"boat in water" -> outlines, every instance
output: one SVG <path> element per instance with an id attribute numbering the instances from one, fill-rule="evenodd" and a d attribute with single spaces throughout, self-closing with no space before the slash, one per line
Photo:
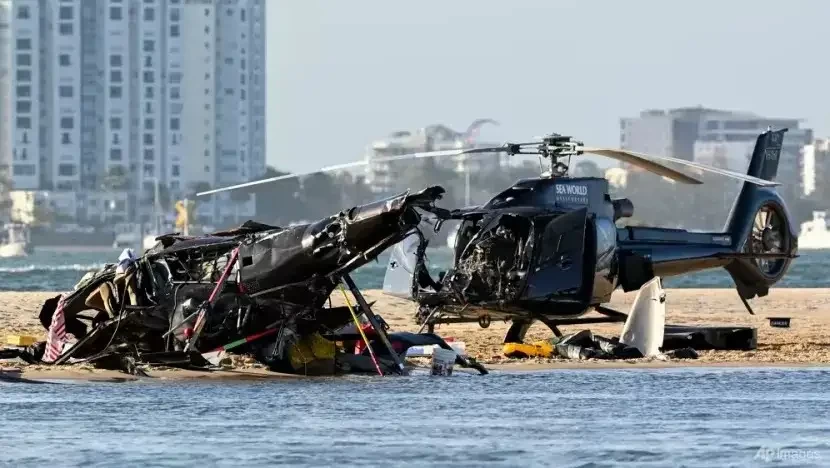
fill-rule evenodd
<path id="1" fill-rule="evenodd" d="M 818 249 L 830 249 L 830 231 L 828 228 L 826 217 L 827 211 L 813 211 L 813 220 L 801 223 L 801 230 L 798 239 L 798 245 L 799 249 L 815 250 Z"/>
<path id="2" fill-rule="evenodd" d="M 4 226 L 4 231 L 2 235 L 2 241 L 0 241 L 0 257 L 4 258 L 23 257 L 27 256 L 34 251 L 30 239 L 30 232 L 27 225 L 15 223 L 9 223 Z"/>

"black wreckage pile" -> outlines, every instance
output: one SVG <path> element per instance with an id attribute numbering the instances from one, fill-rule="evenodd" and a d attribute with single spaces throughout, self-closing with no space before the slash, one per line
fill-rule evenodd
<path id="1" fill-rule="evenodd" d="M 416 231 L 424 211 L 440 215 L 445 211 L 433 205 L 445 191 L 437 185 L 416 193 L 405 193 L 373 203 L 351 208 L 313 223 L 282 228 L 249 221 L 235 229 L 197 237 L 172 234 L 158 237 L 156 245 L 137 258 L 127 250 L 118 261 L 86 276 L 71 291 L 45 301 L 38 318 L 48 332 L 47 339 L 19 352 L 19 357 L 31 363 L 60 364 L 86 362 L 98 367 L 140 374 L 142 364 L 208 370 L 225 360 L 228 354 L 246 354 L 273 371 L 300 374 L 327 375 L 350 372 L 406 373 L 402 358 L 410 346 L 434 344 L 446 349 L 453 349 L 436 334 L 390 333 L 382 319 L 375 315 L 348 274 Z M 340 287 L 345 295 L 347 287 L 356 303 L 332 308 L 329 297 Z M 457 356 L 456 364 L 487 371 L 473 360 Z"/>

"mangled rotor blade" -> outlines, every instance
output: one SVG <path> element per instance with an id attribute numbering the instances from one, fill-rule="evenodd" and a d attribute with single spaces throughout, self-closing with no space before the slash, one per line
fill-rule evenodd
<path id="1" fill-rule="evenodd" d="M 608 157 L 640 167 L 656 174 L 670 179 L 679 182 L 687 184 L 702 184 L 703 182 L 686 174 L 656 162 L 641 155 L 627 151 L 616 149 L 583 147 L 578 149 L 584 153 L 590 153 Z"/>
<path id="2" fill-rule="evenodd" d="M 655 156 L 618 149 L 592 148 L 582 148 L 581 151 L 588 153 L 597 154 L 628 162 L 637 166 L 637 163 L 622 158 L 634 159 L 640 161 L 644 161 L 653 166 L 655 165 L 666 169 L 670 169 L 656 161 L 663 161 L 675 163 L 740 180 L 752 183 L 761 186 L 767 187 L 780 186 L 781 182 L 766 180 L 732 171 L 677 158 L 662 156 Z M 698 181 L 694 183 L 702 183 Z"/>

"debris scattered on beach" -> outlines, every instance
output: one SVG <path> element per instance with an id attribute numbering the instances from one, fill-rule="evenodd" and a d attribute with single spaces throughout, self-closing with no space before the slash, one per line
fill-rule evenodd
<path id="1" fill-rule="evenodd" d="M 589 330 L 584 330 L 577 333 L 535 342 L 531 344 L 515 343 L 505 343 L 504 348 L 504 355 L 509 358 L 550 358 L 559 357 L 567 359 L 585 360 L 594 359 L 640 359 L 645 357 L 638 348 L 621 343 L 618 338 L 611 339 L 596 335 Z M 678 349 L 671 350 L 655 357 L 659 359 L 697 359 L 698 355 L 694 348 L 685 347 Z"/>

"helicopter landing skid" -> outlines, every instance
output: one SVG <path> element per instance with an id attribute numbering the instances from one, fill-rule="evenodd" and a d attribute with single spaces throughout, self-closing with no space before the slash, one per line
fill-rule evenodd
<path id="1" fill-rule="evenodd" d="M 512 320 L 512 323 L 505 337 L 504 343 L 522 343 L 527 332 L 536 319 L 543 323 L 558 337 L 563 336 L 558 326 L 603 323 L 621 323 L 627 320 L 628 314 L 603 306 L 599 305 L 594 307 L 595 311 L 604 316 L 600 317 L 585 317 L 554 319 L 546 318 L 524 319 L 517 318 Z M 489 316 L 482 316 L 477 318 L 461 317 L 445 317 L 441 315 L 438 309 L 428 309 L 419 312 L 419 316 L 424 318 L 416 321 L 421 325 L 421 332 L 425 327 L 429 333 L 434 333 L 435 325 L 442 324 L 465 323 L 478 323 L 481 328 L 488 328 L 490 324 Z"/>

